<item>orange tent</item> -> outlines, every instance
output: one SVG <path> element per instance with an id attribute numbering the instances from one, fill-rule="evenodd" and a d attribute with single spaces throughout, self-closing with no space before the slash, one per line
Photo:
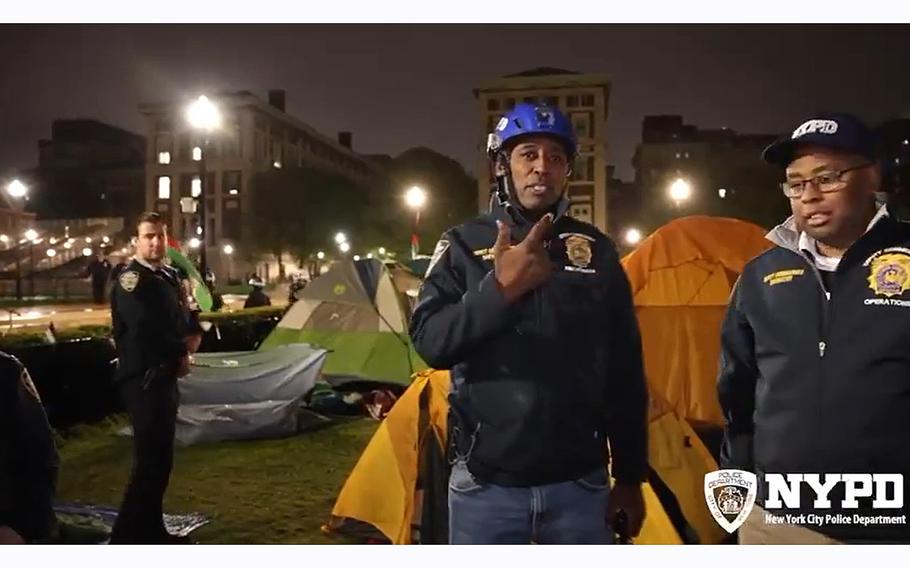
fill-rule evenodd
<path id="1" fill-rule="evenodd" d="M 747 262 L 770 247 L 771 243 L 764 238 L 765 231 L 758 226 L 740 220 L 702 216 L 693 216 L 675 220 L 660 228 L 641 243 L 637 249 L 621 260 L 630 280 L 637 317 L 641 329 L 645 366 L 650 391 L 666 400 L 681 418 L 697 423 L 723 425 L 715 387 L 720 349 L 720 329 L 733 286 Z"/>

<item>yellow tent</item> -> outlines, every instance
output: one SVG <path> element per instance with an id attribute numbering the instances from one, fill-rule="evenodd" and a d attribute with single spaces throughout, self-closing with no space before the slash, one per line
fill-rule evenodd
<path id="1" fill-rule="evenodd" d="M 680 418 L 698 423 L 720 426 L 722 419 L 715 388 L 720 348 L 720 328 L 733 286 L 747 262 L 771 246 L 764 237 L 765 231 L 750 223 L 734 219 L 694 216 L 673 220 L 645 239 L 637 249 L 621 260 L 630 280 L 636 312 L 641 330 L 646 374 L 650 391 L 668 401 Z"/>
<path id="2" fill-rule="evenodd" d="M 432 509 L 427 499 L 445 499 L 445 483 L 437 484 L 435 495 L 425 489 L 434 485 L 425 456 L 432 451 L 440 452 L 445 445 L 449 373 L 445 371 L 427 371 L 416 374 L 412 383 L 380 425 L 340 492 L 329 523 L 323 527 L 326 532 L 344 531 L 360 522 L 376 528 L 385 538 L 394 543 L 432 542 L 424 535 L 439 531 L 439 518 L 433 519 L 437 525 L 433 527 L 426 516 Z M 675 415 L 668 405 L 652 401 L 650 412 L 649 460 L 659 483 L 671 493 L 669 504 L 666 494 L 661 500 L 651 483 L 645 484 L 644 494 L 648 513 L 644 527 L 636 543 L 647 544 L 676 544 L 695 539 L 703 543 L 719 543 L 725 534 L 711 518 L 703 498 L 703 475 L 717 468 L 715 462 L 692 429 Z M 686 524 L 685 535 L 672 520 L 676 508 Z"/>

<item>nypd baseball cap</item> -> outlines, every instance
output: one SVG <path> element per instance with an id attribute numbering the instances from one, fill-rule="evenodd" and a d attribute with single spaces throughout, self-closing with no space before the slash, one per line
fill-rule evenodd
<path id="1" fill-rule="evenodd" d="M 801 145 L 813 145 L 857 154 L 871 159 L 875 158 L 876 144 L 875 135 L 858 117 L 847 114 L 821 115 L 803 122 L 790 135 L 775 142 L 763 150 L 762 158 L 765 162 L 785 168 L 792 162 L 796 149 Z"/>

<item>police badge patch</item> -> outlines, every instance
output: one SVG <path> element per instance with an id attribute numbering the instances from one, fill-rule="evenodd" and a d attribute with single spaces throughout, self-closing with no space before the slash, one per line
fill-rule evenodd
<path id="1" fill-rule="evenodd" d="M 704 478 L 704 490 L 706 502 L 711 513 L 719 525 L 730 534 L 741 526 L 748 516 L 754 505 L 757 492 L 757 478 L 754 473 L 733 469 L 708 472 Z"/>
<path id="2" fill-rule="evenodd" d="M 134 271 L 127 271 L 120 275 L 119 280 L 120 285 L 124 290 L 128 292 L 132 292 L 136 287 L 139 280 L 139 276 L 138 272 Z"/>
<path id="3" fill-rule="evenodd" d="M 36 401 L 41 402 L 40 396 L 31 378 L 26 369 L 23 368 L 21 374 L 20 379 L 25 389 Z"/>
<path id="4" fill-rule="evenodd" d="M 565 247 L 568 260 L 577 268 L 586 268 L 590 265 L 592 258 L 591 243 L 592 239 L 588 236 L 576 233 L 570 233 L 566 234 L 561 234 L 560 237 L 565 239 Z"/>
<path id="5" fill-rule="evenodd" d="M 882 295 L 889 297 L 900 295 L 910 287 L 910 256 L 902 253 L 887 253 L 875 257 L 869 265 L 870 271 L 868 278 L 869 285 L 876 295 Z"/>
<path id="6" fill-rule="evenodd" d="M 426 270 L 425 277 L 426 278 L 448 249 L 450 244 L 448 240 L 442 239 L 437 242 L 434 252 Z"/>

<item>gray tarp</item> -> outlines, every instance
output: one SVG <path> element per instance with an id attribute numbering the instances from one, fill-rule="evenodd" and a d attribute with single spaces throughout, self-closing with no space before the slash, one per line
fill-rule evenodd
<path id="1" fill-rule="evenodd" d="M 248 439 L 287 436 L 297 432 L 297 418 L 301 400 L 314 386 L 321 374 L 327 352 L 304 344 L 288 344 L 264 351 L 209 353 L 197 353 L 189 376 L 180 381 L 180 405 L 178 410 L 176 440 L 183 445 L 234 439 Z"/>

